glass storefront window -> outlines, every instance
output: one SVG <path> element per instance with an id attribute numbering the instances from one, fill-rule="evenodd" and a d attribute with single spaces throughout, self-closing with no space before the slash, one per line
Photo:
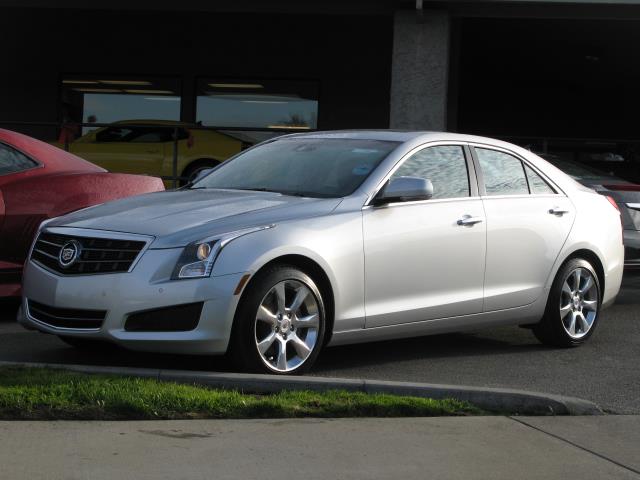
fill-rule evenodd
<path id="1" fill-rule="evenodd" d="M 285 129 L 295 131 L 313 130 L 317 128 L 318 102 L 318 88 L 315 82 L 284 81 L 270 81 L 224 80 L 208 78 L 199 80 L 196 103 L 196 111 L 197 121 L 206 126 L 276 129 Z"/>
<path id="2" fill-rule="evenodd" d="M 115 78 L 108 76 L 95 77 L 85 76 L 65 76 L 62 81 L 62 120 L 64 124 L 85 123 L 107 124 L 118 121 L 153 120 L 180 121 L 181 100 L 179 80 L 175 79 L 137 78 L 139 77 Z M 85 125 L 80 133 L 83 135 L 94 129 Z M 71 132 L 65 134 L 63 130 L 63 135 L 70 135 Z"/>

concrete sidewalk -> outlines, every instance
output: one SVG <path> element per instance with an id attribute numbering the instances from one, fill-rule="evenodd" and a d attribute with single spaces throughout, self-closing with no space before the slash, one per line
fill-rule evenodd
<path id="1" fill-rule="evenodd" d="M 595 417 L 498 417 L 371 419 L 229 420 L 119 422 L 0 422 L 0 479 L 159 479 L 206 478 L 243 480 L 248 479 L 427 479 L 597 479 L 640 478 L 640 416 L 599 416 Z"/>

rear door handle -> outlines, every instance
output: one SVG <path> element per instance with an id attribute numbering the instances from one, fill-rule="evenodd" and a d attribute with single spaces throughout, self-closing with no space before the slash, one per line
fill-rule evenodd
<path id="1" fill-rule="evenodd" d="M 484 222 L 484 218 L 480 217 L 476 217 L 468 215 L 464 215 L 462 218 L 457 220 L 457 225 L 462 226 L 472 226 L 478 223 Z"/>
<path id="2" fill-rule="evenodd" d="M 548 213 L 551 214 L 559 216 L 569 213 L 569 210 L 562 209 L 558 207 L 554 207 L 549 210 Z"/>

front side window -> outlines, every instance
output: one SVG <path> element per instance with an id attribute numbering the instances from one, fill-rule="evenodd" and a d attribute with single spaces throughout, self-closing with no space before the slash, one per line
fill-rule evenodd
<path id="1" fill-rule="evenodd" d="M 392 178 L 406 176 L 423 178 L 431 181 L 434 189 L 433 199 L 439 199 L 465 197 L 470 195 L 468 171 L 463 148 L 459 146 L 433 146 L 419 151 L 407 159 L 393 175 Z"/>
<path id="2" fill-rule="evenodd" d="M 475 148 L 478 159 L 481 169 L 487 195 L 524 195 L 529 194 L 529 190 L 527 180 L 522 162 L 517 158 L 509 154 L 499 151 L 481 148 Z"/>
<path id="3" fill-rule="evenodd" d="M 306 138 L 283 138 L 246 151 L 228 162 L 224 163 L 210 174 L 194 184 L 192 188 L 203 188 L 272 191 L 290 195 L 317 197 L 343 197 L 354 192 L 389 153 L 395 149 L 399 142 L 358 139 L 336 139 Z"/>
<path id="4" fill-rule="evenodd" d="M 130 127 L 108 127 L 96 133 L 96 141 L 101 143 L 116 142 L 149 143 L 159 143 L 173 141 L 173 128 L 138 127 L 132 126 Z"/>
<path id="5" fill-rule="evenodd" d="M 131 135 L 134 131 L 130 128 L 116 127 L 109 127 L 104 129 L 97 132 L 95 137 L 97 142 L 103 143 L 116 142 L 125 142 L 127 137 Z"/>
<path id="6" fill-rule="evenodd" d="M 27 157 L 23 154 L 12 148 L 4 144 L 0 144 L 0 175 L 2 175 L 24 171 L 37 166 L 37 163 Z"/>

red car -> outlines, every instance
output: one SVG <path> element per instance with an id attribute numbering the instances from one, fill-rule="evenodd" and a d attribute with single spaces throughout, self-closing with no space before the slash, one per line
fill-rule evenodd
<path id="1" fill-rule="evenodd" d="M 19 296 L 21 289 L 20 285 L 23 265 L 37 228 L 43 220 L 107 201 L 144 193 L 165 190 L 161 179 L 147 176 L 111 173 L 72 154 L 38 140 L 16 132 L 0 129 L 0 297 Z"/>

